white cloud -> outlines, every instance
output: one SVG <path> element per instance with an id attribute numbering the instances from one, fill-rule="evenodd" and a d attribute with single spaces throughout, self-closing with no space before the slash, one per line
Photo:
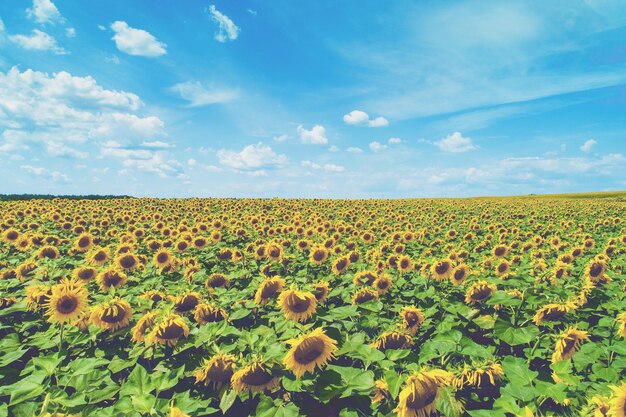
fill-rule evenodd
<path id="1" fill-rule="evenodd" d="M 389 144 L 399 144 L 403 141 L 401 139 L 396 137 L 391 137 L 393 138 L 389 138 L 388 141 Z"/>
<path id="2" fill-rule="evenodd" d="M 159 41 L 151 34 L 145 30 L 133 28 L 123 21 L 117 21 L 110 25 L 115 34 L 112 39 L 115 41 L 117 48 L 121 51 L 131 55 L 149 57 L 157 57 L 166 54 L 166 44 Z"/>
<path id="3" fill-rule="evenodd" d="M 196 166 L 197 165 L 197 161 L 195 159 L 191 158 L 189 160 L 188 158 L 187 164 L 192 167 Z"/>
<path id="4" fill-rule="evenodd" d="M 65 21 L 57 8 L 52 1 L 48 0 L 33 0 L 33 4 L 32 7 L 27 9 L 27 14 L 29 18 L 40 24 L 51 23 L 59 23 Z"/>
<path id="5" fill-rule="evenodd" d="M 279 142 L 283 142 L 289 139 L 289 135 L 285 134 L 281 134 L 273 137 L 273 140 Z"/>
<path id="6" fill-rule="evenodd" d="M 66 28 L 65 32 L 67 37 L 69 38 L 73 38 L 76 36 L 76 32 L 75 28 L 69 27 L 70 28 Z"/>
<path id="7" fill-rule="evenodd" d="M 169 148 L 172 146 L 171 145 L 165 142 L 161 141 L 143 141 L 141 144 L 142 147 L 156 149 L 164 149 Z"/>
<path id="8" fill-rule="evenodd" d="M 375 141 L 374 141 L 369 144 L 369 147 L 372 152 L 376 152 L 376 153 L 386 149 L 389 146 L 379 143 L 381 142 Z"/>
<path id="9" fill-rule="evenodd" d="M 18 34 L 9 36 L 9 40 L 27 50 L 46 51 L 50 51 L 58 55 L 62 55 L 67 53 L 64 49 L 58 46 L 56 40 L 48 34 L 38 29 L 33 29 L 32 34 L 28 35 Z"/>
<path id="10" fill-rule="evenodd" d="M 225 42 L 228 40 L 233 40 L 237 39 L 240 30 L 229 17 L 218 11 L 214 5 L 212 5 L 208 8 L 212 19 L 218 26 L 218 30 L 215 35 L 215 39 L 220 42 Z"/>
<path id="11" fill-rule="evenodd" d="M 148 149 L 135 147 L 124 146 L 115 141 L 107 141 L 101 145 L 100 152 L 103 157 L 111 157 L 121 159 L 121 163 L 124 168 L 121 172 L 126 173 L 132 170 L 137 171 L 155 174 L 162 178 L 171 177 L 177 177 L 184 173 L 182 171 L 182 166 L 177 160 L 167 157 L 166 153 L 161 150 Z"/>
<path id="12" fill-rule="evenodd" d="M 445 138 L 433 143 L 440 149 L 445 152 L 460 153 L 470 151 L 478 148 L 472 143 L 471 138 L 463 137 L 460 132 L 455 132 Z"/>
<path id="13" fill-rule="evenodd" d="M 331 145 L 328 150 L 330 151 L 328 152 L 333 152 L 333 153 L 341 151 L 340 150 L 340 148 L 335 145 Z"/>
<path id="14" fill-rule="evenodd" d="M 595 145 L 597 144 L 597 141 L 593 139 L 588 139 L 582 146 L 581 144 L 580 150 L 586 153 L 590 152 L 594 146 Z"/>
<path id="15" fill-rule="evenodd" d="M 307 130 L 301 125 L 297 126 L 297 131 L 300 137 L 302 143 L 309 144 L 323 145 L 328 143 L 328 139 L 325 135 L 325 128 L 320 125 L 315 125 L 311 130 Z"/>
<path id="16" fill-rule="evenodd" d="M 262 168 L 279 167 L 287 163 L 287 157 L 283 154 L 278 154 L 269 146 L 260 143 L 248 145 L 239 152 L 236 152 L 231 150 L 221 149 L 217 151 L 217 156 L 220 163 L 226 167 L 238 170 L 257 170 Z"/>
<path id="17" fill-rule="evenodd" d="M 363 153 L 363 150 L 361 148 L 357 147 L 350 147 L 346 149 L 350 153 L 354 153 L 356 154 Z"/>
<path id="18" fill-rule="evenodd" d="M 164 143 L 156 138 L 164 134 L 164 122 L 157 117 L 152 116 L 143 117 L 133 113 L 143 105 L 137 95 L 122 91 L 108 90 L 101 86 L 90 76 L 78 77 L 64 71 L 52 75 L 28 69 L 22 72 L 16 66 L 5 73 L 0 72 L 0 152 L 10 152 L 20 149 L 27 149 L 31 143 L 42 147 L 52 156 L 85 157 L 85 150 L 76 147 L 88 141 L 97 142 L 114 140 L 120 143 L 130 144 L 139 139 L 150 145 L 164 147 Z"/>
<path id="19" fill-rule="evenodd" d="M 328 172 L 343 172 L 345 171 L 345 167 L 333 164 L 327 163 L 322 165 L 322 164 L 313 163 L 313 162 L 306 160 L 305 160 L 301 162 L 302 167 L 310 168 L 316 170 L 322 170 Z"/>
<path id="20" fill-rule="evenodd" d="M 35 176 L 43 178 L 45 180 L 54 182 L 59 183 L 69 183 L 70 181 L 69 177 L 66 175 L 57 171 L 51 171 L 46 168 L 42 167 L 38 167 L 30 165 L 21 165 L 20 168 L 25 172 Z"/>
<path id="21" fill-rule="evenodd" d="M 358 110 L 354 110 L 349 113 L 343 116 L 343 120 L 346 124 L 373 127 L 383 127 L 388 125 L 388 120 L 383 117 L 378 117 L 374 119 L 370 119 L 368 114 L 362 111 Z"/>
<path id="22" fill-rule="evenodd" d="M 214 104 L 227 102 L 236 99 L 239 95 L 239 91 L 235 89 L 221 89 L 203 86 L 200 82 L 187 81 L 182 83 L 175 84 L 174 86 L 170 87 L 170 91 L 177 93 L 184 99 L 190 102 L 190 106 L 193 107 Z"/>

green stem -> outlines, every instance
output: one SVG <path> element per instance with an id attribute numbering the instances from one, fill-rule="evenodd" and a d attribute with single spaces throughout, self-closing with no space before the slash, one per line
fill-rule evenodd
<path id="1" fill-rule="evenodd" d="M 61 323 L 60 335 L 59 348 L 59 352 L 61 352 L 63 348 L 64 334 L 65 323 Z"/>

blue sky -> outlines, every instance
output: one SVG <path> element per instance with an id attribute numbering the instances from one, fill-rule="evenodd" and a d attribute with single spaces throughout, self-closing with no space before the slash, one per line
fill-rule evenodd
<path id="1" fill-rule="evenodd" d="M 597 0 L 532 3 L 519 1 L 436 2 L 321 1 L 135 1 L 2 0 L 0 10 L 0 193 L 113 194 L 165 197 L 443 197 L 589 191 L 626 189 L 626 2 Z"/>

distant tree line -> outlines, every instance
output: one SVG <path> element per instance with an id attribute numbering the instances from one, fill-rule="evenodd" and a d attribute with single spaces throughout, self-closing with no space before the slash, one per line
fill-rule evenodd
<path id="1" fill-rule="evenodd" d="M 79 200 L 98 200 L 121 199 L 133 198 L 132 196 L 122 195 L 92 195 L 94 194 L 86 195 L 61 195 L 39 194 L 0 194 L 0 201 L 12 201 L 25 200 L 40 199 L 49 200 L 56 199 Z"/>

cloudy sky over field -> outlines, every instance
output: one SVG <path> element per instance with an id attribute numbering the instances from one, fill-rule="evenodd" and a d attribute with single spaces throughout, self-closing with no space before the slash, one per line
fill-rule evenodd
<path id="1" fill-rule="evenodd" d="M 151 1 L 1 0 L 0 15 L 0 193 L 115 194 L 186 197 L 190 196 L 399 197 L 498 195 L 626 189 L 626 1 L 495 2 L 263 1 Z"/>

